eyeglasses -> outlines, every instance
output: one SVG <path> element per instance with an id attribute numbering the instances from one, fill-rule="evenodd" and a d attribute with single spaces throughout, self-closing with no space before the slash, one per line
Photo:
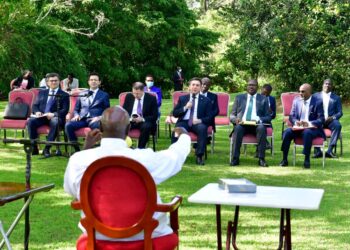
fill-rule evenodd
<path id="1" fill-rule="evenodd" d="M 300 90 L 299 93 L 305 93 L 307 91 L 303 90 Z"/>

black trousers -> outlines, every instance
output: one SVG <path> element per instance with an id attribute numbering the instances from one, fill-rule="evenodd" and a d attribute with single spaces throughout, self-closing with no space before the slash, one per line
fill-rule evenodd
<path id="1" fill-rule="evenodd" d="M 54 117 L 50 120 L 46 117 L 42 117 L 38 118 L 29 118 L 27 126 L 30 139 L 37 139 L 38 137 L 37 129 L 42 126 L 47 124 L 50 128 L 47 141 L 55 141 L 56 138 L 58 133 L 58 123 L 61 123 L 59 124 L 61 128 L 64 128 L 64 122 L 59 119 L 57 118 L 59 117 Z"/>
<path id="2" fill-rule="evenodd" d="M 140 129 L 140 136 L 138 142 L 138 148 L 145 148 L 151 134 L 155 132 L 156 126 L 154 123 L 145 121 L 146 122 L 134 123 L 135 122 L 130 123 L 131 127 L 129 128 L 134 129 Z"/>

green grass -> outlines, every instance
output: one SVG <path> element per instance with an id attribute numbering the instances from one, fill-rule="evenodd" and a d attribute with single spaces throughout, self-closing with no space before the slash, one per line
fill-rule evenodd
<path id="1" fill-rule="evenodd" d="M 275 154 L 273 158 L 268 152 L 266 158 L 270 168 L 259 168 L 254 153 L 254 147 L 248 147 L 247 156 L 241 155 L 241 166 L 234 168 L 229 166 L 229 143 L 227 127 L 219 128 L 216 136 L 215 155 L 209 155 L 205 165 L 200 167 L 195 164 L 194 152 L 192 151 L 180 173 L 159 186 L 158 189 L 161 194 L 163 201 L 169 201 L 175 194 L 180 194 L 185 198 L 180 211 L 180 231 L 181 249 L 216 249 L 216 241 L 215 206 L 192 204 L 187 201 L 188 197 L 206 184 L 212 182 L 216 182 L 220 177 L 237 178 L 244 177 L 260 185 L 319 188 L 323 188 L 325 192 L 319 211 L 304 211 L 292 210 L 292 241 L 294 249 L 350 249 L 350 196 L 349 137 L 350 119 L 346 115 L 342 118 L 344 145 L 344 156 L 335 160 L 327 159 L 324 170 L 320 159 L 311 161 L 311 170 L 305 170 L 301 167 L 303 162 L 303 156 L 298 148 L 297 166 L 284 168 L 278 166 L 281 156 L 280 148 L 281 142 L 281 114 L 274 120 L 275 136 Z M 32 158 L 32 183 L 53 183 L 57 186 L 49 192 L 36 195 L 31 206 L 31 228 L 30 249 L 75 249 L 75 243 L 80 233 L 77 225 L 80 217 L 79 212 L 71 210 L 70 205 L 71 198 L 63 190 L 63 176 L 67 163 L 67 159 L 62 157 L 42 160 L 37 156 Z M 279 220 L 280 211 L 276 209 L 269 209 L 241 207 L 237 240 L 239 249 L 276 249 L 278 244 Z M 25 155 L 21 145 L 5 145 L 1 144 L 0 151 L 0 181 L 9 181 L 24 182 Z M 0 211 L 0 217 L 6 228 L 14 217 L 21 205 L 21 200 L 4 205 Z M 170 141 L 164 131 L 164 117 L 170 110 L 171 100 L 164 100 L 161 123 L 161 136 L 157 145 L 158 150 L 169 147 Z M 23 219 L 11 237 L 14 249 L 23 249 Z M 225 231 L 227 221 L 233 219 L 233 207 L 223 206 L 222 211 L 223 231 Z M 4 110 L 6 102 L 0 102 L 0 111 Z M 346 107 L 344 113 L 349 113 L 350 108 Z M 117 99 L 112 101 L 113 105 L 117 103 Z M 291 153 L 288 161 L 292 162 Z"/>

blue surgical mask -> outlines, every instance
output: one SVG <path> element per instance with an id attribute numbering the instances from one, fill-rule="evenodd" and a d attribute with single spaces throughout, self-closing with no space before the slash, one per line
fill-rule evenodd
<path id="1" fill-rule="evenodd" d="M 148 81 L 147 80 L 146 84 L 148 88 L 151 88 L 154 84 L 154 82 Z"/>

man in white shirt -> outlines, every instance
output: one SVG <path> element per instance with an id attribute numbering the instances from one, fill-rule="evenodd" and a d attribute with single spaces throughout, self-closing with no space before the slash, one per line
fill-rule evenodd
<path id="1" fill-rule="evenodd" d="M 67 77 L 63 81 L 62 79 L 61 85 L 61 89 L 68 92 L 76 88 L 79 88 L 79 80 L 76 78 L 75 78 L 73 73 L 69 73 Z"/>
<path id="2" fill-rule="evenodd" d="M 293 126 L 298 128 L 298 130 L 291 128 L 286 129 L 283 133 L 283 139 L 281 149 L 283 153 L 283 158 L 279 165 L 283 167 L 288 166 L 288 154 L 291 142 L 295 137 L 302 137 L 303 141 L 303 154 L 305 155 L 304 164 L 304 168 L 310 168 L 310 153 L 313 139 L 320 136 L 324 138 L 325 136 L 322 127 L 324 120 L 324 115 L 323 111 L 322 102 L 313 96 L 312 95 L 312 88 L 310 84 L 306 83 L 299 87 L 300 97 L 296 97 L 293 102 L 291 111 L 289 119 Z"/>
<path id="3" fill-rule="evenodd" d="M 321 92 L 314 94 L 315 97 L 322 101 L 323 105 L 325 121 L 323 125 L 324 128 L 328 128 L 332 131 L 331 136 L 330 142 L 326 153 L 326 157 L 331 158 L 335 158 L 337 157 L 333 152 L 333 150 L 336 146 L 338 138 L 339 139 L 342 127 L 339 121 L 343 114 L 342 111 L 342 106 L 340 97 L 332 92 L 332 83 L 331 79 L 326 79 L 323 83 L 323 88 Z M 322 157 L 322 154 L 320 148 L 315 148 L 315 153 L 314 157 L 317 158 Z"/>
<path id="4" fill-rule="evenodd" d="M 251 133 L 255 134 L 258 142 L 258 165 L 262 167 L 266 167 L 268 166 L 265 160 L 266 138 L 266 128 L 263 124 L 269 124 L 271 120 L 271 115 L 270 117 L 269 110 L 268 101 L 266 97 L 258 93 L 257 94 L 258 86 L 258 81 L 255 79 L 250 79 L 247 84 L 247 94 L 241 94 L 236 96 L 230 116 L 230 120 L 234 125 L 234 130 L 232 134 L 233 138 L 233 159 L 231 159 L 230 166 L 235 166 L 239 165 L 240 148 L 242 143 L 243 137 L 246 133 Z M 241 123 L 246 121 L 253 122 L 254 125 L 245 125 Z"/>
<path id="5" fill-rule="evenodd" d="M 150 149 L 129 149 L 125 141 L 130 126 L 128 113 L 121 106 L 117 106 L 106 109 L 103 114 L 101 120 L 101 129 L 102 133 L 97 129 L 90 132 L 87 137 L 85 143 L 85 150 L 74 154 L 70 159 L 64 177 L 64 189 L 66 192 L 79 200 L 80 194 L 80 185 L 83 174 L 89 165 L 96 160 L 103 157 L 112 156 L 124 156 L 136 160 L 145 166 L 152 176 L 157 185 L 166 180 L 180 171 L 190 151 L 190 146 L 191 142 L 186 130 L 179 128 L 176 131 L 179 137 L 178 142 L 171 145 L 167 150 L 155 152 Z M 165 213 L 155 213 L 154 218 L 158 220 L 159 224 L 152 234 L 152 238 L 166 235 L 172 233 L 171 229 L 168 225 L 168 219 Z M 130 238 L 122 239 L 123 240 L 138 240 L 143 239 L 143 234 L 140 233 Z M 95 238 L 103 240 L 113 240 L 97 232 Z M 102 136 L 101 144 L 99 147 L 90 149 L 101 137 Z M 158 203 L 162 202 L 158 194 Z"/>

